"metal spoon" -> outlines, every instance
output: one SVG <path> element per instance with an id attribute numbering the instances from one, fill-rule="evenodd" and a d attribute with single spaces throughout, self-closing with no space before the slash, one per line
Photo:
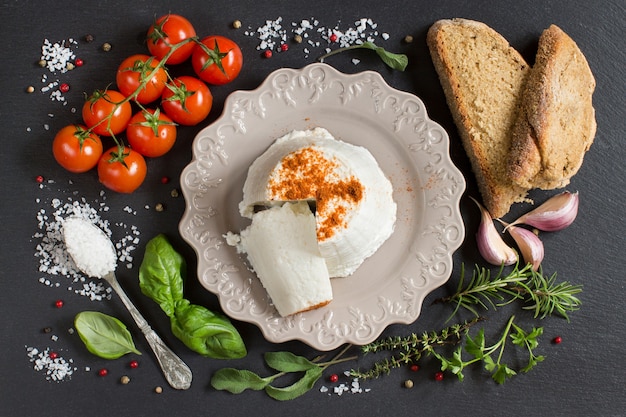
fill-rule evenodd
<path id="1" fill-rule="evenodd" d="M 107 281 L 120 298 L 144 335 L 154 353 L 166 379 L 171 386 L 176 389 L 189 389 L 192 379 L 192 373 L 189 367 L 170 349 L 150 326 L 130 300 L 117 280 L 114 271 L 110 271 L 102 276 L 95 276 Z M 80 270 L 89 275 L 86 266 L 82 263 L 79 255 L 71 252 L 73 251 L 69 248 L 73 245 L 68 245 L 68 238 L 64 231 L 64 239 L 70 255 L 73 259 Z M 97 233 L 104 237 L 103 242 L 106 241 L 109 245 L 114 255 L 116 252 L 112 242 L 102 230 L 89 221 L 83 220 L 84 224 L 93 229 L 92 233 Z"/>

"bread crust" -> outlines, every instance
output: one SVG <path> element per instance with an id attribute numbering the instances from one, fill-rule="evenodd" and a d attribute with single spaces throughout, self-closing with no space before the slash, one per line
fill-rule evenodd
<path id="1" fill-rule="evenodd" d="M 472 166 L 484 204 L 494 219 L 504 216 L 514 202 L 524 201 L 529 187 L 514 184 L 508 174 L 508 159 L 512 130 L 521 102 L 521 93 L 530 68 L 521 55 L 498 33 L 484 23 L 466 19 L 455 18 L 439 20 L 430 27 L 426 38 L 431 56 L 464 147 Z"/>
<path id="2" fill-rule="evenodd" d="M 556 25 L 551 25 L 540 37 L 536 61 L 524 89 L 521 110 L 513 130 L 509 171 L 509 177 L 520 186 L 547 189 L 553 189 L 566 186 L 582 164 L 584 155 L 593 142 L 596 130 L 595 112 L 592 103 L 592 95 L 595 88 L 595 80 L 584 56 L 574 41 Z"/>

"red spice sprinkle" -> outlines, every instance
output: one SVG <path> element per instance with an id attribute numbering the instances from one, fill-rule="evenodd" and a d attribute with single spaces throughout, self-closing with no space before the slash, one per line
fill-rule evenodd
<path id="1" fill-rule="evenodd" d="M 284 52 L 288 50 L 289 48 L 288 44 L 284 43 L 282 45 L 281 43 L 280 50 Z"/>
<path id="2" fill-rule="evenodd" d="M 332 383 L 336 383 L 338 380 L 339 379 L 337 374 L 331 374 L 329 378 L 329 381 Z"/>
<path id="3" fill-rule="evenodd" d="M 443 372 L 440 371 L 435 373 L 434 377 L 436 381 L 442 381 L 444 379 L 444 375 Z"/>
<path id="4" fill-rule="evenodd" d="M 69 91 L 70 89 L 70 88 L 69 84 L 65 83 L 62 83 L 59 88 L 61 92 L 65 93 Z"/>
<path id="5" fill-rule="evenodd" d="M 420 365 L 414 364 L 410 366 L 410 370 L 413 372 L 415 372 L 419 371 L 420 367 L 418 366 Z"/>
<path id="6" fill-rule="evenodd" d="M 55 302 L 55 307 L 58 308 L 62 308 L 64 304 L 63 300 L 60 300 L 60 299 Z"/>
<path id="7" fill-rule="evenodd" d="M 267 58 L 271 58 L 272 56 L 272 51 L 270 50 L 265 50 L 264 53 L 264 57 Z"/>
<path id="8" fill-rule="evenodd" d="M 338 36 L 334 33 L 330 35 L 329 40 L 332 42 L 336 42 L 338 38 Z"/>
<path id="9" fill-rule="evenodd" d="M 562 342 L 562 338 L 561 336 L 557 336 L 553 339 L 553 343 L 556 344 L 560 344 Z"/>
<path id="10" fill-rule="evenodd" d="M 105 368 L 103 368 L 99 370 L 98 373 L 99 376 L 103 377 L 107 375 L 108 375 L 108 370 Z"/>
<path id="11" fill-rule="evenodd" d="M 49 354 L 49 358 L 53 360 L 57 358 L 58 358 L 58 354 L 55 352 L 50 352 Z"/>
<path id="12" fill-rule="evenodd" d="M 37 183 L 41 183 L 40 184 L 44 182 L 44 177 L 42 175 L 38 175 L 36 178 Z"/>
<path id="13" fill-rule="evenodd" d="M 136 369 L 139 365 L 138 361 L 136 360 L 131 360 L 129 364 L 130 368 Z"/>
<path id="14" fill-rule="evenodd" d="M 84 61 L 82 59 L 78 58 L 75 61 L 75 66 L 79 67 L 84 65 Z"/>

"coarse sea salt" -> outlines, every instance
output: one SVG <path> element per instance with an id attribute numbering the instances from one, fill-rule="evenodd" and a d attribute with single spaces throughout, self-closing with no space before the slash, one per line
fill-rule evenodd
<path id="1" fill-rule="evenodd" d="M 78 48 L 78 42 L 72 38 L 56 42 L 52 42 L 48 39 L 44 39 L 41 50 L 40 60 L 45 63 L 45 68 L 51 73 L 55 75 L 66 73 L 68 70 L 68 64 L 75 60 L 76 56 L 73 48 Z M 50 100 L 60 102 L 64 105 L 68 105 L 65 96 L 58 88 L 60 84 L 59 79 L 49 80 L 47 74 L 43 74 L 41 80 L 44 85 L 39 89 L 43 93 L 48 93 Z"/>
<path id="2" fill-rule="evenodd" d="M 27 355 L 35 371 L 43 373 L 47 381 L 60 382 L 70 379 L 72 375 L 77 369 L 73 363 L 73 359 L 66 359 L 59 355 L 57 351 L 54 352 L 57 353 L 54 357 L 49 356 L 52 351 L 49 347 L 43 350 L 30 346 L 25 346 Z"/>
<path id="3" fill-rule="evenodd" d="M 352 378 L 350 382 L 342 382 L 332 387 L 324 386 L 326 385 L 321 386 L 319 390 L 321 393 L 325 393 L 329 395 L 335 395 L 340 396 L 344 394 L 356 394 L 367 393 L 372 390 L 369 388 L 362 388 L 359 378 Z M 344 375 L 348 377 L 350 376 L 350 371 L 345 371 Z"/>
<path id="4" fill-rule="evenodd" d="M 78 268 L 89 276 L 100 278 L 115 270 L 117 261 L 116 252 L 111 242 L 105 234 L 88 220 L 75 216 L 65 218 L 62 225 L 64 240 L 67 250 Z"/>
<path id="5" fill-rule="evenodd" d="M 282 53 L 280 45 L 289 42 L 296 34 L 302 38 L 302 50 L 306 58 L 318 48 L 322 48 L 325 53 L 330 52 L 330 46 L 335 45 L 340 48 L 363 43 L 367 41 L 372 42 L 379 40 L 385 41 L 389 39 L 389 34 L 378 30 L 378 24 L 369 18 L 360 18 L 347 27 L 340 21 L 331 26 L 324 25 L 316 18 L 307 18 L 292 22 L 288 25 L 284 25 L 282 16 L 272 20 L 268 20 L 254 30 L 250 27 L 243 33 L 247 36 L 256 37 L 259 42 L 255 48 L 260 51 L 269 50 Z M 289 50 L 294 49 L 296 45 L 292 45 Z"/>
<path id="6" fill-rule="evenodd" d="M 37 203 L 41 205 L 36 215 L 38 229 L 32 236 L 37 242 L 34 255 L 39 261 L 38 271 L 43 275 L 38 278 L 40 283 L 49 287 L 59 287 L 61 283 L 58 278 L 65 278 L 67 290 L 96 302 L 112 298 L 112 289 L 100 280 L 87 277 L 78 268 L 67 252 L 63 237 L 62 225 L 66 218 L 74 216 L 87 220 L 104 231 L 109 238 L 113 236 L 112 228 L 123 236 L 115 242 L 116 253 L 117 259 L 123 259 L 128 269 L 132 268 L 133 254 L 140 242 L 140 232 L 137 226 L 119 222 L 112 226 L 109 221 L 102 218 L 101 214 L 109 212 L 110 208 L 106 203 L 106 196 L 103 190 L 100 194 L 101 200 L 97 200 L 91 203 L 84 198 L 68 197 L 65 201 L 55 197 L 48 200 L 44 198 L 37 198 Z M 39 185 L 43 189 L 48 189 L 54 182 L 50 180 Z"/>

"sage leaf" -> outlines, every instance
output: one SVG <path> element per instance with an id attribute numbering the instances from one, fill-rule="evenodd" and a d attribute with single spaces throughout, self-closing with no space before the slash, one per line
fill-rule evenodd
<path id="1" fill-rule="evenodd" d="M 251 371 L 245 370 L 240 370 L 232 368 L 222 368 L 214 373 L 211 379 L 211 385 L 218 390 L 225 390 L 234 394 L 239 394 L 248 389 L 255 390 L 261 390 L 267 387 L 274 378 L 263 378 Z"/>
<path id="2" fill-rule="evenodd" d="M 322 368 L 318 366 L 307 370 L 301 378 L 293 384 L 285 387 L 275 387 L 271 385 L 266 386 L 265 390 L 268 395 L 273 398 L 280 401 L 285 401 L 294 399 L 304 394 L 310 390 L 321 376 L 323 372 Z"/>
<path id="3" fill-rule="evenodd" d="M 306 371 L 313 368 L 318 367 L 318 365 L 301 356 L 298 356 L 290 352 L 268 352 L 263 356 L 268 366 L 278 371 L 285 372 L 295 372 Z"/>
<path id="4" fill-rule="evenodd" d="M 144 257 L 139 270 L 139 282 L 142 293 L 158 303 L 164 312 L 170 317 L 174 316 L 175 302 L 183 298 L 183 277 L 186 271 L 186 264 L 183 257 L 177 252 L 173 248 L 164 235 L 160 234 L 149 241 L 146 247 Z"/>
<path id="5" fill-rule="evenodd" d="M 171 320 L 171 327 L 174 335 L 182 341 L 189 348 L 199 354 L 216 359 L 233 359 L 245 357 L 247 353 L 245 345 L 240 335 L 227 317 L 213 312 L 202 306 L 193 304 L 184 298 L 176 303 L 174 316 Z"/>
<path id="6" fill-rule="evenodd" d="M 74 325 L 79 335 L 89 352 L 102 358 L 107 359 L 116 359 L 128 353 L 142 354 L 135 347 L 130 333 L 122 322 L 116 318 L 96 311 L 85 311 L 79 313 L 75 316 Z"/>

